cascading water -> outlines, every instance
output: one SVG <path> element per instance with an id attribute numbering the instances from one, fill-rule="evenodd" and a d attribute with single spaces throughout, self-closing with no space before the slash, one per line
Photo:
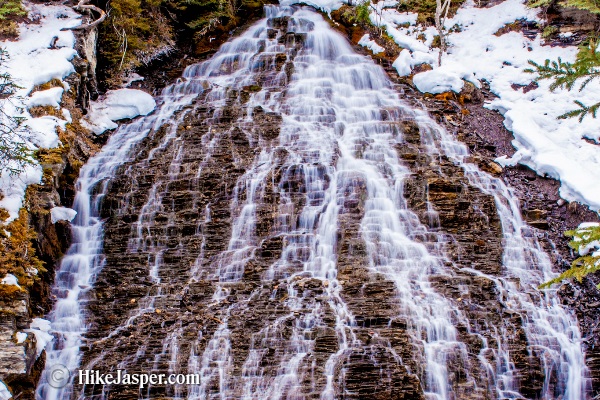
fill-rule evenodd
<path id="1" fill-rule="evenodd" d="M 549 293 L 540 293 L 535 286 L 553 275 L 551 263 L 521 219 L 514 195 L 503 183 L 466 162 L 467 150 L 422 112 L 404 104 L 381 68 L 359 54 L 315 12 L 304 7 L 266 6 L 267 17 L 224 46 L 210 60 L 187 68 L 182 81 L 162 91 L 158 111 L 116 131 L 102 151 L 81 170 L 75 204 L 74 243 L 58 269 L 54 292 L 58 298 L 50 317 L 56 338 L 48 350 L 47 368 L 64 363 L 72 372 L 80 368 L 114 371 L 200 374 L 198 385 L 150 385 L 142 390 L 114 386 L 92 387 L 72 383 L 61 389 L 51 388 L 43 376 L 36 395 L 41 399 L 180 398 L 198 399 L 423 398 L 435 400 L 525 398 L 533 391 L 539 399 L 582 399 L 587 397 L 587 374 L 576 319 Z M 408 205 L 404 185 L 414 173 L 398 154 L 405 142 L 406 127 L 416 123 L 420 131 L 422 149 L 431 159 L 446 157 L 461 167 L 472 188 L 492 197 L 501 223 L 503 247 L 502 274 L 494 275 L 461 265 L 447 250 L 451 236 L 444 232 L 433 203 L 428 203 L 424 222 Z M 436 286 L 440 279 L 464 281 L 472 276 L 490 283 L 498 295 L 492 303 L 519 317 L 497 327 L 470 319 L 470 309 L 481 305 L 449 297 Z M 524 390 L 510 331 L 524 331 L 527 355 L 543 368 L 542 387 Z"/>
<path id="2" fill-rule="evenodd" d="M 53 309 L 49 316 L 55 337 L 46 351 L 46 364 L 49 368 L 56 364 L 64 365 L 72 371 L 79 366 L 81 338 L 85 331 L 84 306 L 86 294 L 104 263 L 102 251 L 103 237 L 103 224 L 99 214 L 108 181 L 127 158 L 137 143 L 145 137 L 149 131 L 158 129 L 194 98 L 201 89 L 191 76 L 184 74 L 186 81 L 166 88 L 158 101 L 161 102 L 159 111 L 151 116 L 121 127 L 109 140 L 100 153 L 91 159 L 81 170 L 77 185 L 77 191 L 73 207 L 78 213 L 72 224 L 73 243 L 63 259 L 57 272 L 53 293 L 57 299 Z M 36 394 L 39 398 L 51 399 L 69 398 L 71 391 L 70 385 L 64 388 L 55 388 L 47 384 L 46 369 L 42 374 Z"/>

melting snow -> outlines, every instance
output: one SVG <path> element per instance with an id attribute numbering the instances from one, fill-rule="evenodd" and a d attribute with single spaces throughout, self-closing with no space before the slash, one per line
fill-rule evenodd
<path id="1" fill-rule="evenodd" d="M 385 49 L 374 41 L 370 39 L 370 34 L 366 34 L 361 37 L 361 38 L 358 43 L 360 45 L 365 47 L 369 49 L 374 53 L 372 54 L 377 54 L 383 52 Z"/>
<path id="2" fill-rule="evenodd" d="M 49 321 L 41 318 L 34 318 L 30 326 L 30 329 L 26 329 L 25 332 L 33 333 L 36 338 L 36 348 L 37 356 L 39 356 L 46 346 L 54 337 L 48 333 L 50 329 L 51 325 Z"/>
<path id="3" fill-rule="evenodd" d="M 63 220 L 71 222 L 75 217 L 77 215 L 77 211 L 74 210 L 70 208 L 62 207 L 55 207 L 51 209 L 51 217 L 52 223 Z"/>
<path id="4" fill-rule="evenodd" d="M 134 89 L 118 89 L 120 90 L 109 91 L 103 99 L 95 102 L 91 102 L 90 111 L 87 117 L 88 122 L 87 127 L 97 134 L 100 134 L 107 130 L 114 129 L 118 126 L 114 121 L 136 117 L 142 115 L 147 115 L 155 109 L 156 103 L 153 97 L 149 94 L 143 91 Z"/>

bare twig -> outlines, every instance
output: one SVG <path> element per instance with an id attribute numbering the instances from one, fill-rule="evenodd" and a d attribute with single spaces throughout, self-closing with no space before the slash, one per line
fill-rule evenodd
<path id="1" fill-rule="evenodd" d="M 444 25 L 449 11 L 451 0 L 436 0 L 435 24 L 440 38 L 440 51 L 438 57 L 438 66 L 441 66 L 442 58 L 443 53 L 446 51 L 446 41 L 444 29 Z"/>
<path id="2" fill-rule="evenodd" d="M 123 48 L 123 52 L 121 60 L 119 67 L 119 71 L 122 68 L 126 53 L 128 45 L 127 35 L 125 29 L 123 29 L 123 43 L 121 47 Z"/>

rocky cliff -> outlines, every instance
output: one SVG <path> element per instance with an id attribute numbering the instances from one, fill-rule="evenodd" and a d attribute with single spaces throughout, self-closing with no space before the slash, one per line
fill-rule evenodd
<path id="1" fill-rule="evenodd" d="M 285 99 L 307 36 L 289 28 L 289 17 L 273 17 L 266 36 L 280 47 L 257 58 L 254 83 L 223 88 L 205 83 L 197 98 L 169 125 L 156 130 L 135 146 L 134 156 L 119 168 L 102 201 L 105 265 L 84 301 L 89 327 L 82 350 L 82 365 L 105 371 L 124 366 L 133 371 L 201 371 L 205 380 L 200 393 L 209 397 L 224 390 L 220 367 L 232 378 L 224 387 L 231 398 L 262 390 L 265 382 L 277 382 L 283 395 L 317 399 L 332 386 L 337 398 L 425 399 L 423 360 L 414 355 L 423 352 L 397 293 L 397 282 L 374 269 L 363 235 L 369 182 L 363 174 L 347 175 L 337 218 L 336 251 L 337 276 L 326 279 L 300 273 L 312 251 L 291 227 L 301 226 L 302 210 L 321 202 L 331 184 L 331 168 L 341 154 L 338 148 L 329 162 L 306 168 L 307 159 L 290 162 L 290 150 L 279 146 L 284 115 L 254 103 L 266 87 L 270 99 Z M 496 398 L 480 356 L 495 362 L 494 354 L 481 351 L 506 346 L 514 368 L 516 384 L 524 398 L 539 398 L 544 390 L 543 357 L 530 351 L 522 311 L 506 306 L 494 278 L 504 273 L 502 228 L 494 198 L 469 181 L 462 168 L 447 157 L 430 153 L 424 129 L 410 117 L 384 109 L 379 119 L 389 122 L 403 139 L 393 150 L 408 172 L 402 188 L 407 208 L 427 230 L 414 239 L 433 252 L 442 245 L 450 273 L 431 273 L 431 286 L 455 306 L 457 341 L 464 346 L 466 357 L 449 361 L 447 375 L 456 398 Z M 35 358 L 35 341 L 15 344 L 14 331 L 26 328 L 32 316 L 46 315 L 53 303 L 49 290 L 57 263 L 71 242 L 68 222 L 51 223 L 48 210 L 55 205 L 72 205 L 80 166 L 105 143 L 74 123 L 63 134 L 65 151 L 46 155 L 47 180 L 28 193 L 31 226 L 39 233 L 34 245 L 47 270 L 29 295 L 24 294 L 3 306 L 2 339 L 7 344 L 0 356 L 0 376 L 20 398 L 32 398 L 45 356 Z M 472 163 L 509 184 L 521 199 L 522 211 L 531 226 L 530 236 L 537 237 L 557 265 L 565 266 L 571 256 L 561 232 L 583 220 L 598 218 L 581 207 L 560 202 L 556 184 L 523 168 L 502 169 L 491 160 L 509 148 L 510 133 L 501 128 L 501 119 L 479 105 L 484 93 L 473 93 L 473 102 L 458 106 L 447 99 L 422 99 L 399 79 L 394 89 L 415 106 L 423 100 L 438 121 L 464 141 L 473 153 Z M 564 304 L 577 312 L 587 349 L 587 360 L 594 386 L 590 394 L 598 392 L 596 305 L 598 300 L 592 283 L 566 285 L 561 292 Z M 241 276 L 234 282 L 222 278 L 223 263 L 241 262 L 232 244 L 238 220 L 250 195 L 249 172 L 262 173 L 259 200 L 253 202 L 252 236 Z M 94 80 L 93 36 L 81 36 L 79 71 L 70 78 L 71 90 L 64 101 L 76 121 L 97 89 Z M 137 388 L 74 388 L 86 398 L 138 399 Z M 166 399 L 188 392 L 186 387 L 152 386 L 146 396 Z M 338 304 L 344 304 L 353 322 L 340 331 Z M 293 372 L 283 370 L 285 362 L 292 363 L 293 350 L 305 354 Z M 260 171 L 260 153 L 273 148 L 269 170 Z M 355 339 L 346 349 L 339 336 L 345 328 Z M 320 188 L 309 187 L 310 174 L 318 175 Z M 236 63 L 223 65 L 221 74 L 233 73 Z M 332 300 L 331 285 L 339 285 L 339 299 Z M 557 375 L 545 382 L 559 392 Z M 359 143 L 355 154 L 368 150 L 368 143 Z M 376 58 L 389 71 L 389 60 Z M 286 266 L 270 273 L 283 259 Z M 282 376 L 294 383 L 276 381 Z M 358 37 L 350 28 L 349 39 Z M 290 243 L 302 244 L 290 251 Z"/>

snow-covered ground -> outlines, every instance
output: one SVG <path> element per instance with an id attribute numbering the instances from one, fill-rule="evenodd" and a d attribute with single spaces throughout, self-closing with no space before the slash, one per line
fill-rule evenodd
<path id="1" fill-rule="evenodd" d="M 27 110 L 31 107 L 40 106 L 50 106 L 59 110 L 63 94 L 70 88 L 64 79 L 75 71 L 72 60 L 76 55 L 75 38 L 72 30 L 60 30 L 81 25 L 81 16 L 68 6 L 25 3 L 29 13 L 29 18 L 36 22 L 28 24 L 20 24 L 20 34 L 18 40 L 0 42 L 0 47 L 8 52 L 9 58 L 0 65 L 0 72 L 10 74 L 16 84 L 21 87 L 16 93 L 7 99 L 0 100 L 1 117 L 6 121 L 6 115 L 23 117 L 28 130 L 26 137 L 27 145 L 32 149 L 58 147 L 60 143 L 57 132 L 57 127 L 65 129 L 66 124 L 72 122 L 69 111 L 63 108 L 60 118 L 53 116 L 32 117 Z M 97 134 L 117 127 L 114 121 L 149 114 L 155 107 L 154 98 L 143 91 L 130 89 L 123 89 L 115 91 L 111 91 L 98 102 L 93 102 L 86 125 Z M 26 187 L 31 184 L 41 182 L 42 170 L 39 165 L 26 166 L 24 171 L 17 175 L 11 175 L 5 172 L 0 177 L 0 190 L 4 197 L 0 202 L 0 207 L 5 208 L 10 214 L 9 221 L 17 217 L 23 202 Z M 37 86 L 48 82 L 55 78 L 62 83 L 62 87 L 53 87 L 45 90 L 31 91 Z"/>
<path id="2" fill-rule="evenodd" d="M 70 61 L 77 53 L 74 49 L 75 39 L 72 31 L 60 29 L 79 25 L 81 16 L 68 7 L 60 5 L 27 4 L 30 18 L 38 23 L 20 24 L 20 34 L 18 40 L 0 42 L 0 46 L 6 50 L 10 58 L 0 66 L 0 72 L 5 72 L 11 75 L 15 83 L 21 87 L 13 96 L 0 101 L 0 107 L 7 115 L 25 117 L 29 132 L 26 138 L 29 146 L 33 149 L 40 147 L 56 147 L 59 143 L 56 127 L 65 127 L 67 121 L 59 118 L 48 116 L 33 119 L 27 111 L 27 107 L 40 106 L 50 106 L 58 108 L 64 88 L 53 88 L 31 94 L 32 89 L 37 85 L 43 84 L 53 79 L 62 80 L 76 70 Z M 21 174 L 13 175 L 4 172 L 0 178 L 0 189 L 4 197 L 0 202 L 0 207 L 4 208 L 10 213 L 10 220 L 16 218 L 21 207 L 27 185 L 41 182 L 42 172 L 40 165 L 27 166 Z"/>

